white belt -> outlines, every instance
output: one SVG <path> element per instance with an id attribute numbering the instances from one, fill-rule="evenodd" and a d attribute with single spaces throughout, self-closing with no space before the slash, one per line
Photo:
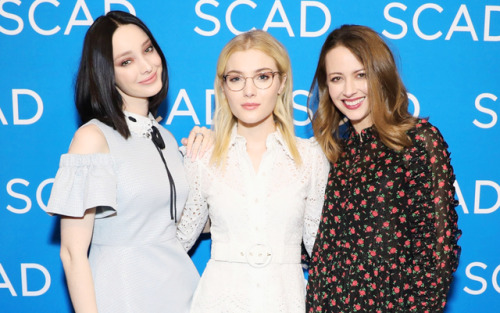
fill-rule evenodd
<path id="1" fill-rule="evenodd" d="M 246 246 L 242 245 L 237 245 L 226 243 L 222 243 L 212 242 L 211 255 L 211 259 L 219 261 L 242 263 L 246 263 L 254 267 L 264 267 L 271 263 L 284 264 L 301 264 L 301 245 L 285 245 L 278 247 L 272 248 L 268 245 L 264 244 L 255 244 Z"/>

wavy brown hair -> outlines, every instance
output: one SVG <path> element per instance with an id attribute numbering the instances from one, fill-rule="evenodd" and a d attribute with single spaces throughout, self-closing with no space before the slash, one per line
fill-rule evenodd
<path id="1" fill-rule="evenodd" d="M 312 119 L 314 134 L 330 162 L 336 162 L 342 150 L 339 127 L 345 117 L 335 106 L 329 95 L 325 60 L 327 53 L 336 47 L 343 46 L 353 53 L 364 67 L 367 76 L 369 105 L 371 111 L 374 129 L 384 144 L 395 151 L 399 151 L 412 145 L 411 139 L 405 133 L 415 125 L 416 120 L 408 111 L 408 100 L 407 91 L 399 75 L 392 52 L 382 38 L 374 31 L 368 27 L 356 25 L 344 25 L 330 33 L 322 47 L 317 67 L 311 88 L 307 106 L 313 108 L 317 104 L 317 108 Z"/>

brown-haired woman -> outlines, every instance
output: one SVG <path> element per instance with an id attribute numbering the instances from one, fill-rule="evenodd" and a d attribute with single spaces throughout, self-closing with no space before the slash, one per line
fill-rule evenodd
<path id="1" fill-rule="evenodd" d="M 331 32 L 323 45 L 311 91 L 311 103 L 317 101 L 318 107 L 313 119 L 315 136 L 332 165 L 327 186 L 322 218 L 311 259 L 307 297 L 307 312 L 439 312 L 443 310 L 453 273 L 457 269 L 459 255 L 457 219 L 454 196 L 454 176 L 446 144 L 438 129 L 425 120 L 415 118 L 409 113 L 407 92 L 399 76 L 391 51 L 379 35 L 367 26 L 345 25 Z M 341 127 L 344 121 L 348 127 Z"/>

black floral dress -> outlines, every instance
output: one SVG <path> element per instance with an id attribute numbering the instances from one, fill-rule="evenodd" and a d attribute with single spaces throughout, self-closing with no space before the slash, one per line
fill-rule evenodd
<path id="1" fill-rule="evenodd" d="M 384 145 L 371 127 L 358 134 L 351 128 L 351 134 L 345 142 L 344 150 L 337 163 L 333 164 L 329 176 L 321 222 L 310 262 L 309 279 L 307 291 L 307 312 L 427 312 L 434 313 L 443 311 L 453 272 L 457 269 L 460 249 L 457 243 L 460 233 L 457 227 L 456 201 L 454 197 L 454 177 L 447 146 L 438 129 L 425 120 L 418 120 L 415 128 L 407 132 L 413 142 L 413 146 L 397 153 Z"/>

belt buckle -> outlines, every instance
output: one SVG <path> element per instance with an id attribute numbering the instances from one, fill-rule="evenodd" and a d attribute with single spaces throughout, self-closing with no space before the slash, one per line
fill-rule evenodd
<path id="1" fill-rule="evenodd" d="M 253 267 L 257 268 L 261 268 L 267 266 L 271 262 L 272 258 L 272 252 L 271 248 L 267 245 L 263 244 L 255 244 L 247 250 L 246 257 L 247 263 Z"/>

